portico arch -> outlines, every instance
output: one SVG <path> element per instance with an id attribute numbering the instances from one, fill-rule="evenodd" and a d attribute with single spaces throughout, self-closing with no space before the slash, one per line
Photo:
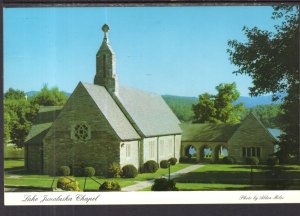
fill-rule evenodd
<path id="1" fill-rule="evenodd" d="M 212 160 L 213 154 L 213 150 L 209 145 L 205 144 L 206 145 L 202 145 L 200 148 L 199 155 L 200 153 L 200 159 L 201 161 Z"/>
<path id="2" fill-rule="evenodd" d="M 184 156 L 186 156 L 190 158 L 194 158 L 192 157 L 196 158 L 197 156 L 197 148 L 195 146 L 191 145 L 187 145 L 184 149 Z"/>
<path id="3" fill-rule="evenodd" d="M 217 161 L 221 160 L 225 157 L 229 155 L 229 151 L 227 146 L 223 144 L 219 145 L 217 145 L 214 150 L 215 161 Z"/>

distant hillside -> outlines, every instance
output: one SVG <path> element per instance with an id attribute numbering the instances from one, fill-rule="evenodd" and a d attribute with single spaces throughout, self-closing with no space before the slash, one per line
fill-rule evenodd
<path id="1" fill-rule="evenodd" d="M 234 104 L 238 103 L 243 102 L 245 107 L 249 108 L 242 113 L 242 117 L 251 111 L 249 109 L 253 109 L 253 111 L 258 112 L 262 118 L 263 122 L 267 125 L 273 126 L 278 112 L 279 108 L 278 106 L 270 107 L 266 105 L 278 105 L 281 101 L 272 102 L 272 95 L 267 96 L 249 97 L 241 96 Z M 193 116 L 192 104 L 196 104 L 198 99 L 194 97 L 174 96 L 172 95 L 163 95 L 162 97 L 181 121 L 191 121 Z"/>
<path id="2" fill-rule="evenodd" d="M 181 121 L 191 121 L 193 116 L 192 105 L 193 104 L 197 103 L 197 98 L 195 97 L 188 97 L 178 96 L 166 95 L 162 95 L 163 98 L 170 107 L 172 110 Z"/>
<path id="3" fill-rule="evenodd" d="M 40 91 L 28 91 L 30 92 L 26 92 L 26 95 L 29 97 L 33 96 L 39 92 Z M 64 92 L 64 94 L 68 97 L 72 94 L 70 93 Z"/>
<path id="4" fill-rule="evenodd" d="M 282 102 L 280 100 L 278 101 L 273 102 L 272 99 L 272 95 L 267 95 L 267 96 L 249 97 L 242 96 L 236 101 L 233 103 L 236 104 L 242 102 L 243 102 L 245 107 L 247 108 L 251 108 L 258 105 L 274 104 L 278 104 Z"/>

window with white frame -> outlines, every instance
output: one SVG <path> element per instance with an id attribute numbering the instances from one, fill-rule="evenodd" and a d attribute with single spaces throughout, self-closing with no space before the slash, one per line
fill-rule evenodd
<path id="1" fill-rule="evenodd" d="M 173 151 L 173 144 L 172 139 L 169 139 L 168 143 L 169 147 L 169 153 L 171 154 Z"/>
<path id="2" fill-rule="evenodd" d="M 260 157 L 261 153 L 261 148 L 259 147 L 243 147 L 242 150 L 243 157 Z"/>
<path id="3" fill-rule="evenodd" d="M 126 156 L 128 159 L 131 155 L 131 145 L 130 144 L 126 144 Z"/>
<path id="4" fill-rule="evenodd" d="M 164 140 L 160 140 L 159 145 L 159 153 L 160 155 L 164 155 L 164 149 L 165 145 L 164 144 Z"/>
<path id="5" fill-rule="evenodd" d="M 154 158 L 154 154 L 155 150 L 154 152 L 155 147 L 154 147 L 155 145 L 155 141 L 150 141 L 149 144 L 149 156 L 150 158 Z"/>

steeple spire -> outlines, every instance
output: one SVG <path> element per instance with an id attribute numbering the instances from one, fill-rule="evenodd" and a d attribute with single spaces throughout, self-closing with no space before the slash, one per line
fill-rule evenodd
<path id="1" fill-rule="evenodd" d="M 96 55 L 96 74 L 94 80 L 94 84 L 99 85 L 106 87 L 107 90 L 112 93 L 117 93 L 118 89 L 117 74 L 116 76 L 115 67 L 115 55 L 109 43 L 108 36 L 109 27 L 106 23 L 102 26 L 102 30 L 104 33 L 104 35 L 102 43 Z"/>

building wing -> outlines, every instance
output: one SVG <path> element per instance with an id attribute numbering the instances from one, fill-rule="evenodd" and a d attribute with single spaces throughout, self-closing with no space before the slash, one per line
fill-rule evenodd
<path id="1" fill-rule="evenodd" d="M 33 124 L 25 141 L 26 144 L 37 143 L 37 144 L 41 143 L 44 137 L 50 128 L 52 124 L 60 112 L 62 108 L 61 106 L 41 106 L 38 113 L 36 118 Z"/>

